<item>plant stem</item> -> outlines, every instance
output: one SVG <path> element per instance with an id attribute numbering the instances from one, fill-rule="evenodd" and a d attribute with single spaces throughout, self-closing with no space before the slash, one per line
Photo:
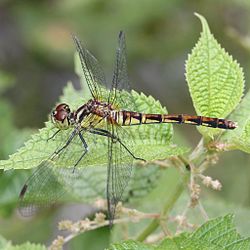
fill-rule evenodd
<path id="1" fill-rule="evenodd" d="M 189 176 L 189 172 L 187 172 L 182 180 L 180 180 L 176 187 L 174 191 L 168 199 L 165 204 L 162 210 L 160 218 L 166 218 L 171 210 L 174 206 L 176 202 L 179 198 L 184 190 L 186 181 L 188 180 Z M 160 223 L 159 222 L 160 219 L 156 218 L 158 219 L 153 219 L 152 221 L 143 231 L 137 238 L 138 241 L 143 241 L 152 233 L 158 228 Z"/>

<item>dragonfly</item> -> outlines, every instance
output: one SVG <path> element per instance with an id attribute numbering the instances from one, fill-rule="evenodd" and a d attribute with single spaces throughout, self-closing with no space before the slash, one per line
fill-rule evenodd
<path id="1" fill-rule="evenodd" d="M 85 139 L 87 134 L 98 136 L 106 140 L 107 153 L 106 157 L 107 165 L 106 195 L 107 201 L 107 211 L 110 225 L 112 225 L 115 217 L 116 209 L 118 202 L 122 201 L 122 197 L 131 177 L 132 169 L 135 161 L 146 161 L 142 158 L 138 157 L 132 151 L 133 137 L 133 133 L 129 133 L 124 127 L 148 124 L 156 124 L 167 123 L 186 124 L 223 129 L 235 129 L 238 125 L 230 120 L 200 116 L 181 114 L 149 114 L 136 111 L 136 104 L 132 94 L 127 69 L 126 48 L 125 33 L 121 30 L 118 37 L 118 46 L 116 52 L 115 64 L 111 86 L 107 84 L 102 68 L 96 58 L 85 48 L 77 37 L 73 35 L 73 40 L 80 58 L 82 68 L 84 77 L 91 95 L 91 99 L 85 103 L 76 110 L 72 110 L 67 103 L 60 103 L 51 114 L 51 121 L 58 130 L 52 137 L 56 136 L 61 130 L 70 130 L 69 136 L 60 148 L 53 153 L 47 160 L 41 162 L 37 169 L 24 184 L 19 196 L 19 210 L 22 215 L 29 216 L 42 207 L 52 204 L 64 193 L 63 187 L 66 178 L 67 185 L 72 183 L 77 174 L 76 167 L 87 154 L 92 154 L 89 151 L 89 146 Z M 61 168 L 55 168 L 55 162 L 61 157 L 71 157 L 68 151 L 72 142 L 77 137 L 82 147 L 82 152 L 79 158 L 74 163 L 73 169 Z M 45 185 L 49 180 L 53 185 L 49 188 Z"/>

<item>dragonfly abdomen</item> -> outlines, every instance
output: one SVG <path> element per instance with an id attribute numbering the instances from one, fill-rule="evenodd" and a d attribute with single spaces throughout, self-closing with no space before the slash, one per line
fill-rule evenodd
<path id="1" fill-rule="evenodd" d="M 199 126 L 203 126 L 215 128 L 226 129 L 234 129 L 238 126 L 237 125 L 235 122 L 228 120 L 224 119 L 216 118 L 201 116 L 196 116 L 190 115 L 180 114 L 178 115 L 163 115 L 163 123 L 172 123 L 187 124 Z"/>
<path id="2" fill-rule="evenodd" d="M 122 126 L 127 126 L 144 124 L 165 123 L 189 124 L 191 125 L 211 127 L 215 128 L 228 129 L 235 129 L 237 126 L 237 124 L 231 121 L 224 119 L 214 118 L 202 116 L 196 116 L 181 114 L 174 115 L 168 114 L 148 114 L 136 112 L 126 111 L 116 111 L 114 117 L 117 123 L 121 125 Z"/>

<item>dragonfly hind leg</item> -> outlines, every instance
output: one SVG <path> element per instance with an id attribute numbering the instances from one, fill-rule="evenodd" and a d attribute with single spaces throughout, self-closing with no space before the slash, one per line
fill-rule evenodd
<path id="1" fill-rule="evenodd" d="M 89 131 L 89 132 L 95 134 L 108 137 L 115 141 L 119 142 L 126 150 L 135 160 L 140 160 L 146 162 L 146 160 L 142 158 L 138 157 L 135 156 L 127 147 L 119 138 L 112 134 L 108 131 L 103 129 L 98 128 L 94 128 Z"/>

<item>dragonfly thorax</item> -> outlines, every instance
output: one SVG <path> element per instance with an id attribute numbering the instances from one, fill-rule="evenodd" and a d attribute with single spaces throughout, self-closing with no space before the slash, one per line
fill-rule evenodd
<path id="1" fill-rule="evenodd" d="M 108 117 L 110 115 L 110 111 L 114 109 L 113 108 L 112 105 L 106 102 L 104 102 L 94 99 L 92 99 L 77 109 L 75 113 L 75 122 L 78 123 L 82 123 L 86 117 L 89 123 L 90 121 L 90 125 L 93 121 L 92 120 L 96 118 L 97 120 L 99 116 L 102 120 L 104 117 Z M 89 115 L 92 115 L 92 117 L 90 120 Z M 85 124 L 86 126 L 86 122 L 85 120 Z"/>
<path id="2" fill-rule="evenodd" d="M 64 103 L 58 105 L 57 106 L 53 112 L 52 110 L 51 116 L 51 120 L 54 125 L 59 129 L 63 130 L 67 129 L 72 125 L 75 123 L 75 113 L 71 111 L 68 105 Z"/>

